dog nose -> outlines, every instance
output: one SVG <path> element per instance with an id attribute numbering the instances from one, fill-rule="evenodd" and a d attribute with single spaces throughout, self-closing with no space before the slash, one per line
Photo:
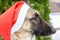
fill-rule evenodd
<path id="1" fill-rule="evenodd" d="M 52 33 L 56 33 L 56 29 L 53 28 L 52 31 Z"/>

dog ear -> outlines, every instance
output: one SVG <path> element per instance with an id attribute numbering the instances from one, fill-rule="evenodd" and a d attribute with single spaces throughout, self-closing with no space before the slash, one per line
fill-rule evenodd
<path id="1" fill-rule="evenodd" d="M 25 0 L 21 0 L 19 1 L 23 1 Z"/>
<path id="2" fill-rule="evenodd" d="M 28 2 L 30 0 L 19 0 L 21 1 Z"/>
<path id="3" fill-rule="evenodd" d="M 29 5 L 30 5 L 29 0 L 21 0 L 19 1 L 23 1 Z"/>

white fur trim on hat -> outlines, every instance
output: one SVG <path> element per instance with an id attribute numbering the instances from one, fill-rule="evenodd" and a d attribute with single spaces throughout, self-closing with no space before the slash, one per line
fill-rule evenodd
<path id="1" fill-rule="evenodd" d="M 26 16 L 27 12 L 30 7 L 29 7 L 25 2 L 19 12 L 18 17 L 16 22 L 13 26 L 11 30 L 11 34 L 15 33 L 17 31 L 21 28 Z"/>

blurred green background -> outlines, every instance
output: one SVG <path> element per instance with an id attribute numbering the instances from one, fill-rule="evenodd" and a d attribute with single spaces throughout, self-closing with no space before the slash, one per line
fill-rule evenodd
<path id="1" fill-rule="evenodd" d="M 39 11 L 41 15 L 44 19 L 45 20 L 48 22 L 49 22 L 49 16 L 50 10 L 49 6 L 50 8 L 49 1 L 50 0 L 29 0 L 29 2 L 32 8 L 33 8 Z M 2 14 L 4 12 L 11 6 L 16 2 L 20 0 L 0 0 L 0 14 Z M 36 40 L 52 40 L 50 39 L 52 38 L 48 37 L 36 36 Z M 2 37 L 0 35 L 0 40 L 2 40 Z"/>

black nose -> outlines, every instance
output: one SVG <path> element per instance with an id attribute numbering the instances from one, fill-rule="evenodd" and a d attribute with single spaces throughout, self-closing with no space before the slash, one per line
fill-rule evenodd
<path id="1" fill-rule="evenodd" d="M 53 28 L 52 31 L 52 33 L 56 33 L 56 29 Z"/>

